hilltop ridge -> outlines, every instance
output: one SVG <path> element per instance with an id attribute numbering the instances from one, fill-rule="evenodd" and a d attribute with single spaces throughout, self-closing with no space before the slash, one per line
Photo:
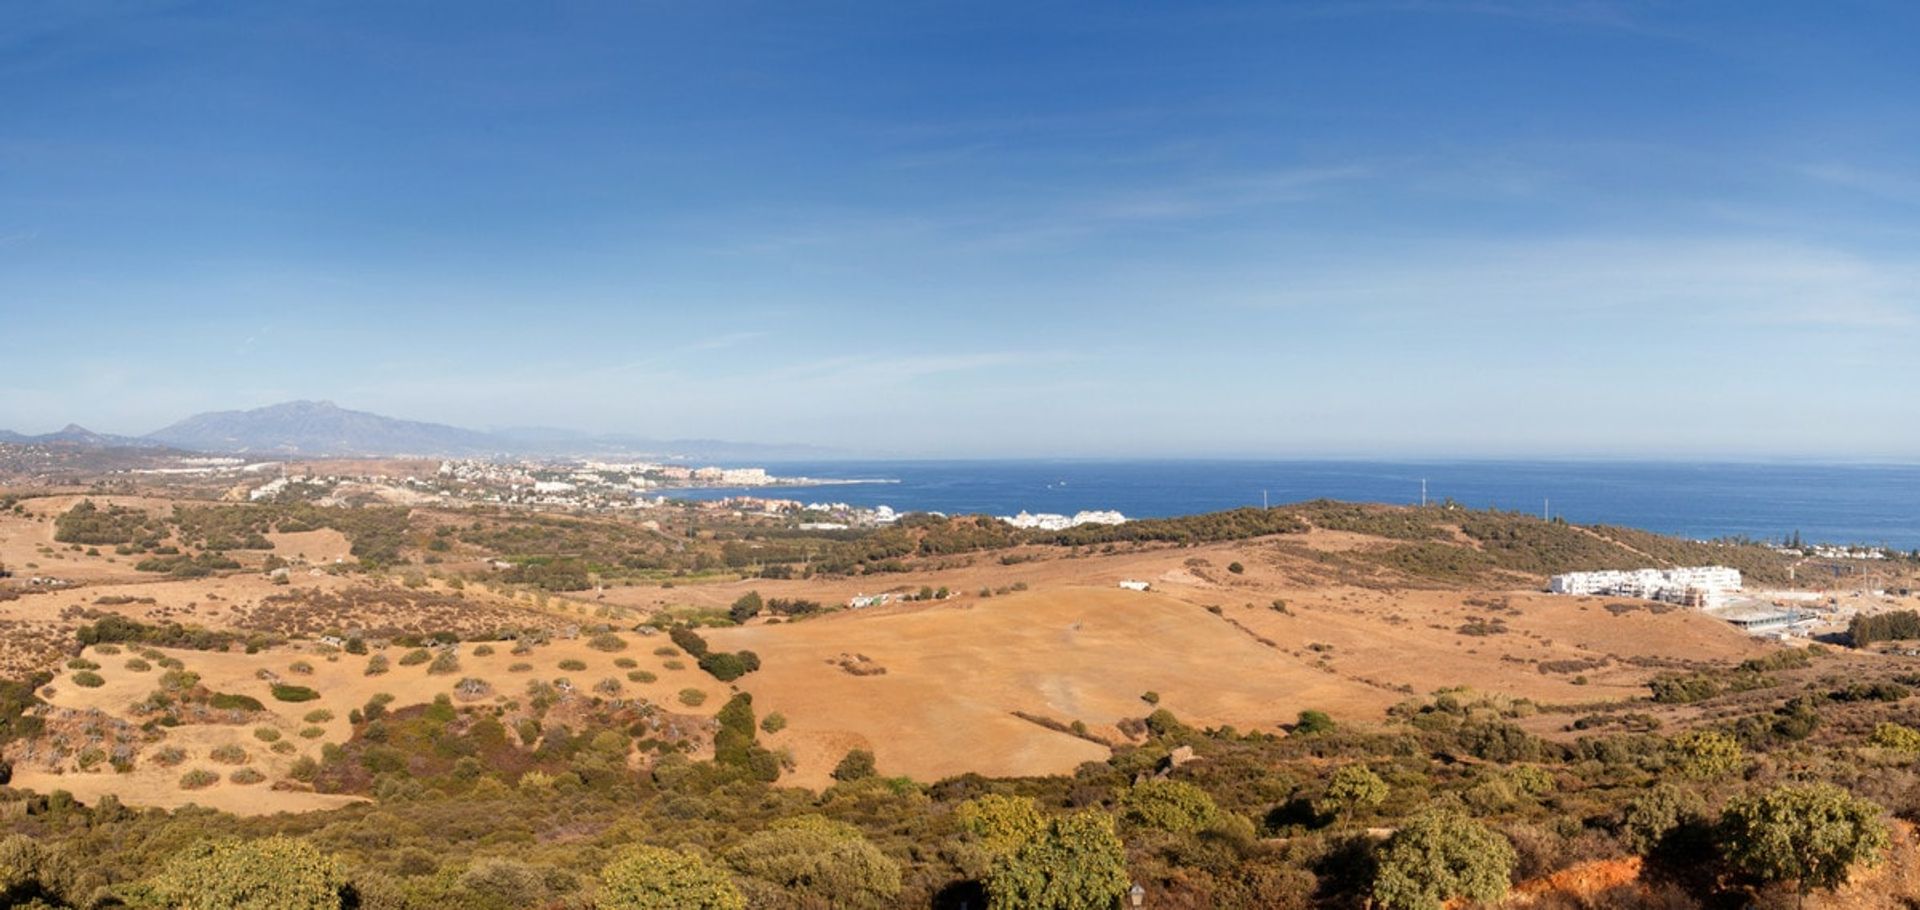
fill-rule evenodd
<path id="1" fill-rule="evenodd" d="M 99 434 L 73 424 L 53 433 L 32 435 L 0 429 L 0 444 L 54 444 L 93 449 L 130 448 L 171 448 L 202 453 L 291 457 L 339 456 L 356 457 L 437 456 L 466 457 L 556 455 L 650 456 L 713 459 L 820 457 L 831 452 L 814 446 L 738 442 L 712 439 L 658 439 L 621 435 L 600 435 L 554 428 L 518 428 L 482 431 L 433 422 L 403 419 L 342 407 L 329 400 L 296 400 L 251 409 L 214 411 L 193 415 L 142 436 Z"/>

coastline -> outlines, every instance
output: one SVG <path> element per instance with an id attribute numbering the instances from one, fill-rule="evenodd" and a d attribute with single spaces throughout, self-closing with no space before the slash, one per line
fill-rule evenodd
<path id="1" fill-rule="evenodd" d="M 960 514 L 1074 513 L 1112 509 L 1134 519 L 1187 515 L 1250 506 L 1277 505 L 1323 498 L 1400 505 L 1418 505 L 1425 480 L 1429 501 L 1546 515 L 1581 524 L 1617 525 L 1702 540 L 1733 538 L 1780 541 L 1797 533 L 1807 541 L 1920 549 L 1920 465 L 1851 463 L 1510 460 L 1495 461 L 1105 460 L 790 461 L 767 466 L 821 481 L 850 505 Z M 693 501 L 765 494 L 775 487 L 713 487 L 660 492 Z"/>

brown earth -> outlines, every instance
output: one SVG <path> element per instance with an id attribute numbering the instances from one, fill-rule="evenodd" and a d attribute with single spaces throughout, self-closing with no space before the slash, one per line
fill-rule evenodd
<path id="1" fill-rule="evenodd" d="M 1378 723 L 1394 703 L 1453 686 L 1548 703 L 1597 703 L 1641 697 L 1652 674 L 1692 663 L 1737 661 L 1771 649 L 1695 611 L 1607 608 L 1613 601 L 1545 596 L 1520 577 L 1505 591 L 1411 582 L 1357 558 L 1393 543 L 1365 535 L 1328 531 L 1191 547 L 1023 548 L 947 558 L 911 573 L 799 580 L 721 579 L 548 595 L 477 581 L 456 592 L 441 580 L 411 589 L 379 576 L 337 576 L 300 566 L 279 586 L 255 571 L 187 581 L 134 572 L 127 558 L 91 557 L 51 544 L 52 519 L 78 496 L 29 500 L 32 517 L 0 516 L 0 560 L 81 581 L 80 587 L 0 601 L 0 662 L 9 670 L 58 667 L 57 635 L 84 609 L 108 610 L 146 621 L 315 636 L 324 628 L 446 626 L 469 632 L 511 624 L 560 630 L 601 621 L 625 628 L 656 609 L 723 609 L 746 591 L 840 606 L 854 595 L 948 587 L 953 597 L 705 632 L 716 649 L 758 652 L 764 667 L 736 684 L 754 695 L 758 713 L 781 712 L 789 726 L 765 741 L 794 755 L 792 782 L 819 786 L 849 748 L 872 748 L 882 771 L 929 779 L 969 771 L 1000 775 L 1059 773 L 1107 755 L 1107 744 L 1126 741 L 1117 724 L 1149 714 L 1146 691 L 1189 724 L 1277 731 L 1307 708 L 1329 711 L 1344 724 Z M 315 664 L 316 703 L 271 707 L 277 724 L 324 706 L 337 716 L 305 750 L 346 737 L 345 714 L 379 690 L 397 695 L 396 707 L 426 702 L 465 675 L 486 679 L 500 699 L 519 696 L 526 677 L 507 672 L 509 644 L 443 678 L 398 665 L 386 677 L 363 677 L 364 658 L 313 659 L 298 643 L 257 654 L 172 651 L 213 688 L 270 698 L 257 670 L 281 673 L 303 656 Z M 22 767 L 22 785 L 116 793 L 135 804 L 208 803 L 234 788 L 257 811 L 308 807 L 311 795 L 267 790 L 293 757 L 273 756 L 269 784 L 179 793 L 180 768 L 86 773 Z M 628 655 L 661 676 L 657 685 L 626 684 L 628 693 L 679 710 L 673 695 L 690 684 L 709 692 L 705 714 L 723 704 L 730 688 L 696 669 L 666 671 L 647 640 L 628 632 L 629 651 L 609 656 L 563 640 L 537 653 L 535 676 L 570 676 L 583 687 L 616 673 L 611 658 Z M 102 658 L 106 687 L 85 691 L 56 678 L 55 705 L 133 720 L 127 709 L 154 685 Z M 324 565 L 349 556 L 337 531 L 271 535 L 276 554 Z M 164 734 L 210 749 L 221 736 L 250 740 L 252 723 L 222 732 L 177 728 Z M 112 496 L 95 500 L 155 509 L 171 507 L 165 499 Z M 567 674 L 547 665 L 576 654 L 591 670 Z M 1119 590 L 1123 578 L 1152 582 L 1149 594 Z"/>
<path id="2" fill-rule="evenodd" d="M 682 669 L 668 669 L 671 659 L 652 652 L 667 643 L 663 636 L 627 635 L 628 648 L 612 653 L 594 650 L 581 638 L 536 646 L 531 654 L 513 655 L 511 642 L 487 643 L 495 653 L 476 657 L 473 644 L 458 645 L 460 670 L 445 674 L 428 674 L 426 664 L 400 666 L 405 647 L 384 649 L 392 665 L 386 674 L 365 675 L 369 657 L 309 646 L 273 649 L 255 654 L 155 648 L 200 676 L 201 685 L 215 692 L 247 695 L 259 700 L 266 710 L 228 723 L 189 723 L 157 730 L 157 738 L 142 746 L 130 771 L 117 772 L 104 764 L 85 772 L 72 760 L 85 741 L 60 743 L 60 758 L 53 758 L 50 744 L 14 745 L 8 755 L 15 761 L 14 786 L 45 792 L 61 788 L 86 801 L 111 792 L 128 805 L 176 806 L 194 802 L 246 815 L 334 807 L 356 798 L 272 788 L 300 785 L 287 779 L 287 770 L 301 755 L 317 757 L 322 744 L 345 742 L 352 734 L 347 715 L 379 693 L 394 695 L 393 710 L 429 702 L 442 693 L 452 696 L 457 682 L 468 677 L 487 681 L 493 693 L 481 701 L 456 703 L 503 705 L 519 699 L 530 680 L 567 680 L 583 693 L 604 678 L 619 681 L 621 698 L 644 699 L 681 714 L 711 716 L 729 698 L 730 689 L 682 658 Z M 75 685 L 65 670 L 41 693 L 53 707 L 53 718 L 84 715 L 123 720 L 136 726 L 148 720 L 133 707 L 156 688 L 162 668 L 136 672 L 126 666 L 136 649 L 124 648 L 116 655 L 89 648 L 82 656 L 98 664 L 106 684 L 90 689 Z M 224 779 L 234 767 L 211 761 L 207 753 L 221 745 L 238 745 L 248 752 L 248 765 L 267 775 L 264 783 L 243 786 Z M 263 669 L 285 682 L 316 689 L 319 698 L 302 702 L 276 701 Z M 222 782 L 201 790 L 181 789 L 180 776 L 195 767 L 222 772 Z M 189 760 L 173 768 L 150 761 L 157 750 L 171 745 L 186 749 Z M 253 732 L 271 726 L 297 749 L 278 755 Z M 626 657 L 658 677 L 653 683 L 634 682 L 613 662 Z M 707 697 L 699 707 L 685 706 L 677 695 L 686 688 L 700 689 Z M 332 713 L 331 719 L 311 723 L 303 718 L 318 708 Z M 558 665 L 564 660 L 579 660 L 587 669 L 568 671 Z M 295 671 L 296 661 L 311 666 L 310 674 Z M 532 666 L 526 672 L 509 669 L 521 662 Z M 319 728 L 316 737 L 301 736 L 307 728 Z"/>

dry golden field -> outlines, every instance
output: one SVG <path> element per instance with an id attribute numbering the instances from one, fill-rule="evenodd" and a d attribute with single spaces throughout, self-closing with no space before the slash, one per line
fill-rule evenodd
<path id="1" fill-rule="evenodd" d="M 81 497 L 28 499 L 26 516 L 0 514 L 0 557 L 18 572 L 56 576 L 74 585 L 0 601 L 0 660 L 10 675 L 49 669 L 53 744 L 14 754 L 17 785 L 154 805 L 198 803 L 249 813 L 322 808 L 350 798 L 312 792 L 287 776 L 293 761 L 353 735 L 346 715 L 379 692 L 393 696 L 393 709 L 424 704 L 472 678 L 506 716 L 517 710 L 529 679 L 569 679 L 579 700 L 602 678 L 617 682 L 619 698 L 709 716 L 735 689 L 752 693 L 761 716 L 778 711 L 788 724 L 762 741 L 789 756 L 788 782 L 819 787 L 850 748 L 871 749 L 882 772 L 927 780 L 968 772 L 1002 776 L 1062 774 L 1132 739 L 1157 702 L 1191 724 L 1279 732 L 1310 708 L 1352 724 L 1380 723 L 1392 705 L 1448 686 L 1550 704 L 1601 703 L 1643 696 L 1648 678 L 1666 669 L 1749 658 L 1767 647 L 1700 613 L 1537 594 L 1538 579 L 1502 576 L 1502 585 L 1452 586 L 1398 576 L 1352 559 L 1393 543 L 1363 534 L 1329 530 L 1198 546 L 1124 546 L 1102 550 L 1031 546 L 934 561 L 907 573 L 789 580 L 714 578 L 546 595 L 495 582 L 481 553 L 458 552 L 442 569 L 471 575 L 465 585 L 413 571 L 337 572 L 351 558 L 349 538 L 331 529 L 269 534 L 272 551 L 235 553 L 249 568 L 198 579 L 134 572 L 131 559 L 55 543 L 52 519 Z M 251 652 L 162 649 L 211 691 L 254 696 L 266 707 L 262 715 L 141 732 L 131 771 L 77 760 L 103 728 L 136 730 L 146 719 L 137 709 L 161 672 L 127 670 L 127 655 L 80 655 L 98 665 L 105 685 L 82 689 L 60 665 L 76 652 L 69 636 L 86 612 L 287 640 Z M 721 610 L 748 591 L 839 606 L 856 594 L 908 593 L 946 587 L 952 597 L 703 630 L 714 649 L 758 653 L 763 667 L 728 686 L 681 659 L 653 653 L 666 640 L 630 631 L 655 611 Z M 320 635 L 356 632 L 374 640 L 451 630 L 468 639 L 504 629 L 532 630 L 553 640 L 522 656 L 500 641 L 486 658 L 459 644 L 459 671 L 435 675 L 397 662 L 408 649 L 389 646 L 390 672 L 366 676 L 367 658 L 317 646 Z M 219 746 L 241 746 L 261 783 L 221 782 L 201 790 L 182 790 L 179 779 Z M 630 645 L 617 655 L 591 650 L 576 635 L 599 624 L 617 629 Z M 315 702 L 275 702 L 264 673 L 318 690 Z M 170 510 L 162 498 L 93 497 L 97 503 Z M 257 568 L 270 555 L 292 563 L 280 585 Z M 614 659 L 629 658 L 658 681 L 631 683 Z M 270 726 L 296 748 L 273 752 L 254 730 Z M 676 694 L 689 686 L 709 693 L 701 709 L 678 704 Z M 188 753 L 183 764 L 161 766 L 148 759 L 171 746 Z M 1123 578 L 1151 582 L 1146 594 L 1117 588 Z M 332 713 L 324 723 L 302 721 L 315 708 Z M 588 669 L 561 671 L 570 658 Z"/>

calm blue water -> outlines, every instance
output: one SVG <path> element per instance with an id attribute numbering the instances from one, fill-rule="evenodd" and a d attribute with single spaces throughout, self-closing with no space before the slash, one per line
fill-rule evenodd
<path id="1" fill-rule="evenodd" d="M 1405 504 L 1418 502 L 1422 477 L 1433 501 L 1449 497 L 1465 505 L 1539 512 L 1550 498 L 1552 513 L 1574 522 L 1615 524 L 1702 539 L 1739 535 L 1776 540 L 1797 531 L 1810 541 L 1920 548 L 1920 465 L 1860 465 L 1494 461 L 1420 462 L 1301 461 L 1075 461 L 965 461 L 795 462 L 767 465 L 775 474 L 828 478 L 884 478 L 897 482 L 782 489 L 682 491 L 687 498 L 714 498 L 744 493 L 869 506 L 884 504 L 899 510 L 1010 515 L 1020 511 L 1069 513 L 1085 509 L 1116 509 L 1131 517 L 1171 516 L 1261 504 L 1263 489 L 1274 504 L 1318 498 Z"/>

